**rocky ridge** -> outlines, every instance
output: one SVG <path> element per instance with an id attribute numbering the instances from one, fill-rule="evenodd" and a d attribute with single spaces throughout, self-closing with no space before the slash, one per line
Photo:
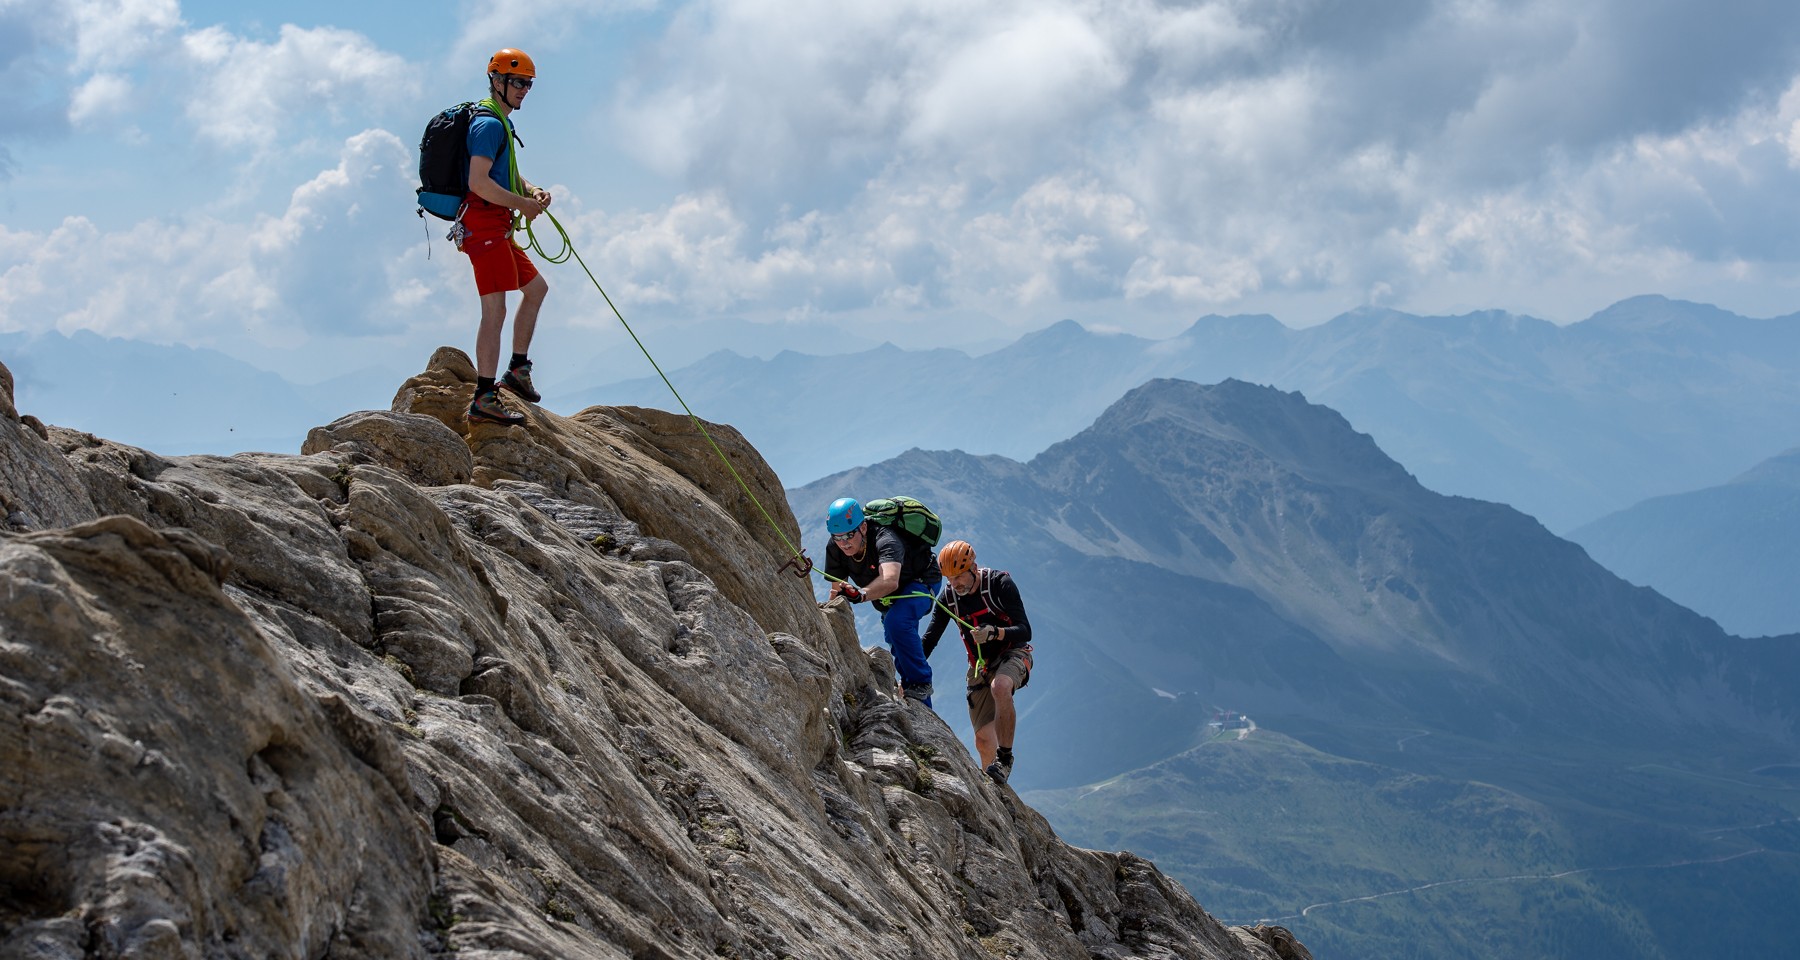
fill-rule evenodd
<path id="1" fill-rule="evenodd" d="M 391 411 L 356 413 L 313 431 L 301 454 L 166 458 L 19 415 L 4 366 L 0 372 L 0 806 L 0 957 L 585 958 L 1306 957 L 1281 928 L 1225 928 L 1141 857 L 1071 848 L 1010 791 L 987 783 L 937 714 L 893 696 L 887 652 L 860 648 L 847 610 L 817 608 L 807 583 L 779 569 L 800 532 L 764 460 L 729 427 L 708 427 L 780 529 L 778 535 L 685 419 L 645 408 L 591 408 L 567 419 L 535 408 L 524 428 L 464 427 L 460 416 L 475 372 L 464 354 L 446 347 L 398 391 Z"/>

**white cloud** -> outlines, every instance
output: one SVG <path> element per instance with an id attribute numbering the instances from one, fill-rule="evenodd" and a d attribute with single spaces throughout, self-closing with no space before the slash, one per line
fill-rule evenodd
<path id="1" fill-rule="evenodd" d="M 1025 147 L 1073 113 L 1082 114 L 1113 95 L 1126 78 L 1107 41 L 1096 32 L 1095 25 L 1066 10 L 1047 9 L 1002 24 L 993 34 L 979 37 L 952 52 L 927 85 L 916 94 L 903 140 L 966 152 L 979 151 L 979 145 L 997 140 L 1014 151 Z"/>
<path id="2" fill-rule="evenodd" d="M 1007 211 L 978 215 L 967 223 L 959 248 L 972 254 L 968 259 L 980 269 L 962 272 L 961 283 L 976 286 L 967 292 L 985 297 L 1002 297 L 1019 305 L 1118 296 L 1125 273 L 1139 256 L 1149 227 L 1140 208 L 1131 197 L 1108 190 L 1093 180 L 1074 181 L 1058 177 L 1034 184 Z"/>
<path id="3" fill-rule="evenodd" d="M 668 15 L 665 36 L 608 65 L 626 75 L 616 95 L 595 86 L 594 148 L 627 152 L 677 185 L 594 210 L 560 185 L 557 212 L 627 315 L 844 318 L 888 324 L 956 314 L 1033 327 L 1061 315 L 1157 318 L 1309 300 L 1340 310 L 1372 297 L 1405 309 L 1493 306 L 1568 316 L 1568 290 L 1672 293 L 1724 280 L 1790 290 L 1800 262 L 1800 168 L 1800 12 L 1727 0 L 1707 19 L 1680 1 L 1425 0 L 1355 8 L 1312 0 L 997 0 L 991 3 L 698 0 Z M 410 140 L 371 129 L 370 112 L 414 94 L 419 71 L 362 32 L 288 25 L 266 40 L 221 25 L 190 31 L 172 3 L 84 0 L 48 13 L 0 0 L 0 22 L 31 11 L 32 37 L 49 36 L 46 17 L 75 25 L 68 94 L 53 116 L 85 136 L 174 90 L 183 122 L 155 133 L 225 169 L 225 199 L 110 231 L 102 214 L 30 232 L 0 230 L 0 318 L 204 343 L 243 335 L 265 345 L 444 325 L 460 340 L 470 288 L 465 260 L 440 240 L 429 262 L 406 197 L 412 185 Z M 502 0 L 472 7 L 449 58 L 459 71 L 500 45 L 519 45 L 577 90 L 595 34 L 647 3 Z M 575 97 L 561 102 L 557 137 L 582 126 Z M 577 156 L 543 168 L 589 178 Z M 576 302 L 571 283 L 551 271 L 559 302 Z M 38 48 L 17 63 L 55 62 Z"/>
<path id="4" fill-rule="evenodd" d="M 329 27 L 307 29 L 283 24 L 274 44 L 245 39 L 216 26 L 185 35 L 182 42 L 187 57 L 205 72 L 202 89 L 187 102 L 186 113 L 202 135 L 226 145 L 266 146 L 276 142 L 292 127 L 307 128 L 306 115 L 315 111 L 338 117 L 360 98 L 391 98 L 411 94 L 417 84 L 404 59 L 382 50 L 360 33 Z"/>
<path id="5" fill-rule="evenodd" d="M 133 88 L 130 79 L 117 74 L 99 73 L 92 76 L 75 90 L 71 98 L 68 113 L 69 123 L 80 126 L 89 122 L 103 120 L 123 112 L 128 105 Z"/>
<path id="6" fill-rule="evenodd" d="M 394 207 L 393 197 L 411 189 L 411 150 L 389 132 L 371 129 L 346 140 L 337 164 L 296 187 L 282 215 L 232 221 L 213 216 L 148 220 L 120 230 L 103 231 L 87 218 L 72 216 L 44 234 L 0 228 L 0 321 L 6 330 L 90 330 L 105 335 L 212 346 L 267 347 L 302 344 L 314 337 L 389 335 L 405 328 L 440 324 L 467 270 L 466 263 L 448 244 L 438 243 L 438 261 L 425 264 L 415 220 L 370 213 Z M 445 310 L 424 310 L 433 301 Z"/>
<path id="7" fill-rule="evenodd" d="M 1226 3 L 1208 3 L 1197 6 L 1163 9 L 1152 6 L 1143 13 L 1143 44 L 1167 76 L 1186 77 L 1215 66 L 1227 57 L 1256 51 L 1266 46 L 1267 31 L 1244 21 Z"/>
<path id="8" fill-rule="evenodd" d="M 610 27 L 604 22 L 622 13 L 655 9 L 659 0 L 483 0 L 465 7 L 462 31 L 449 53 L 450 62 L 459 66 L 471 64 L 470 75 L 480 77 L 480 66 L 497 48 L 512 47 L 521 49 L 536 59 L 547 50 L 578 51 L 585 27 L 594 20 L 603 21 L 602 30 Z M 549 62 L 539 61 L 540 70 L 550 70 L 545 76 L 553 80 L 557 77 L 557 69 Z"/>
<path id="9" fill-rule="evenodd" d="M 115 68 L 131 64 L 147 51 L 159 45 L 167 34 L 181 27 L 179 3 L 175 0 L 69 0 L 67 11 L 73 23 L 75 55 L 72 69 L 79 71 L 97 68 Z"/>
<path id="10" fill-rule="evenodd" d="M 1715 261 L 1740 274 L 1800 256 L 1769 213 L 1800 202 L 1800 93 L 1773 109 L 1757 90 L 1791 86 L 1799 14 L 1738 3 L 1702 15 L 1678 3 L 1423 2 L 1358 11 L 1313 2 L 1004 2 L 967 6 L 915 0 L 873 7 L 715 0 L 689 7 L 622 94 L 616 115 L 645 162 L 713 200 L 716 218 L 732 225 L 707 249 L 735 251 L 730 263 L 782 263 L 788 277 L 824 277 L 827 263 L 855 262 L 834 296 L 913 309 L 979 305 L 1017 317 L 1109 297 L 1166 308 L 1228 307 L 1286 292 L 1338 290 L 1347 305 L 1378 290 L 1400 302 L 1458 276 L 1531 291 L 1532 278 L 1589 271 L 1615 278 L 1623 296 Z M 766 271 L 715 269 L 704 302 L 740 309 L 807 287 L 770 282 Z M 919 195 L 959 196 L 958 203 L 919 216 Z M 1701 62 L 1706 74 L 1673 90 L 1668 74 L 1694 75 Z"/>

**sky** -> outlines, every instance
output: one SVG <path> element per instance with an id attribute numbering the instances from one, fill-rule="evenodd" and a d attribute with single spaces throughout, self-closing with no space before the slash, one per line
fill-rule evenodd
<path id="1" fill-rule="evenodd" d="M 1573 323 L 1624 297 L 1653 292 L 1763 317 L 1800 311 L 1800 5 L 1756 0 L 1321 0 L 889 2 L 561 0 L 419 3 L 0 0 L 0 78 L 12 101 L 0 118 L 0 333 L 78 332 L 218 350 L 299 382 L 412 373 L 443 343 L 472 351 L 477 308 L 467 261 L 443 240 L 444 223 L 415 216 L 417 139 L 434 111 L 484 93 L 483 67 L 494 48 L 518 46 L 536 59 L 540 80 L 517 115 L 522 173 L 549 190 L 577 251 L 653 352 L 679 362 L 723 343 L 747 352 L 841 353 L 888 341 L 910 347 L 995 345 L 1069 317 L 1094 328 L 1169 337 L 1205 314 L 1267 313 L 1300 327 L 1370 304 L 1430 315 L 1496 309 Z M 551 290 L 533 350 L 541 383 L 559 366 L 641 377 L 645 365 L 577 266 L 545 265 Z"/>

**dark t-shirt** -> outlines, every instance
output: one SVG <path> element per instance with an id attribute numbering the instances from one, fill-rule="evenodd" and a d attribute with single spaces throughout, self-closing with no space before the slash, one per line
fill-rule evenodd
<path id="1" fill-rule="evenodd" d="M 825 572 L 831 576 L 852 581 L 863 588 L 879 578 L 879 568 L 882 563 L 897 562 L 901 564 L 900 585 L 917 582 L 934 584 L 941 579 L 934 553 L 927 544 L 910 534 L 870 522 L 865 528 L 865 542 L 862 557 L 856 558 L 847 557 L 834 540 L 827 540 Z"/>

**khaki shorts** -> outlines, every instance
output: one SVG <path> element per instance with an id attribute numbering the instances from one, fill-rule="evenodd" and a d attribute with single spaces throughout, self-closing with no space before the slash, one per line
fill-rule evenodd
<path id="1" fill-rule="evenodd" d="M 1028 683 L 1033 662 L 1031 645 L 1027 644 L 1010 650 L 1003 655 L 998 665 L 990 664 L 986 675 L 978 676 L 973 666 L 968 672 L 966 681 L 968 688 L 967 700 L 972 725 L 977 731 L 993 722 L 996 715 L 996 708 L 990 685 L 993 675 L 1004 675 L 1012 679 L 1014 691 L 1021 689 Z"/>

